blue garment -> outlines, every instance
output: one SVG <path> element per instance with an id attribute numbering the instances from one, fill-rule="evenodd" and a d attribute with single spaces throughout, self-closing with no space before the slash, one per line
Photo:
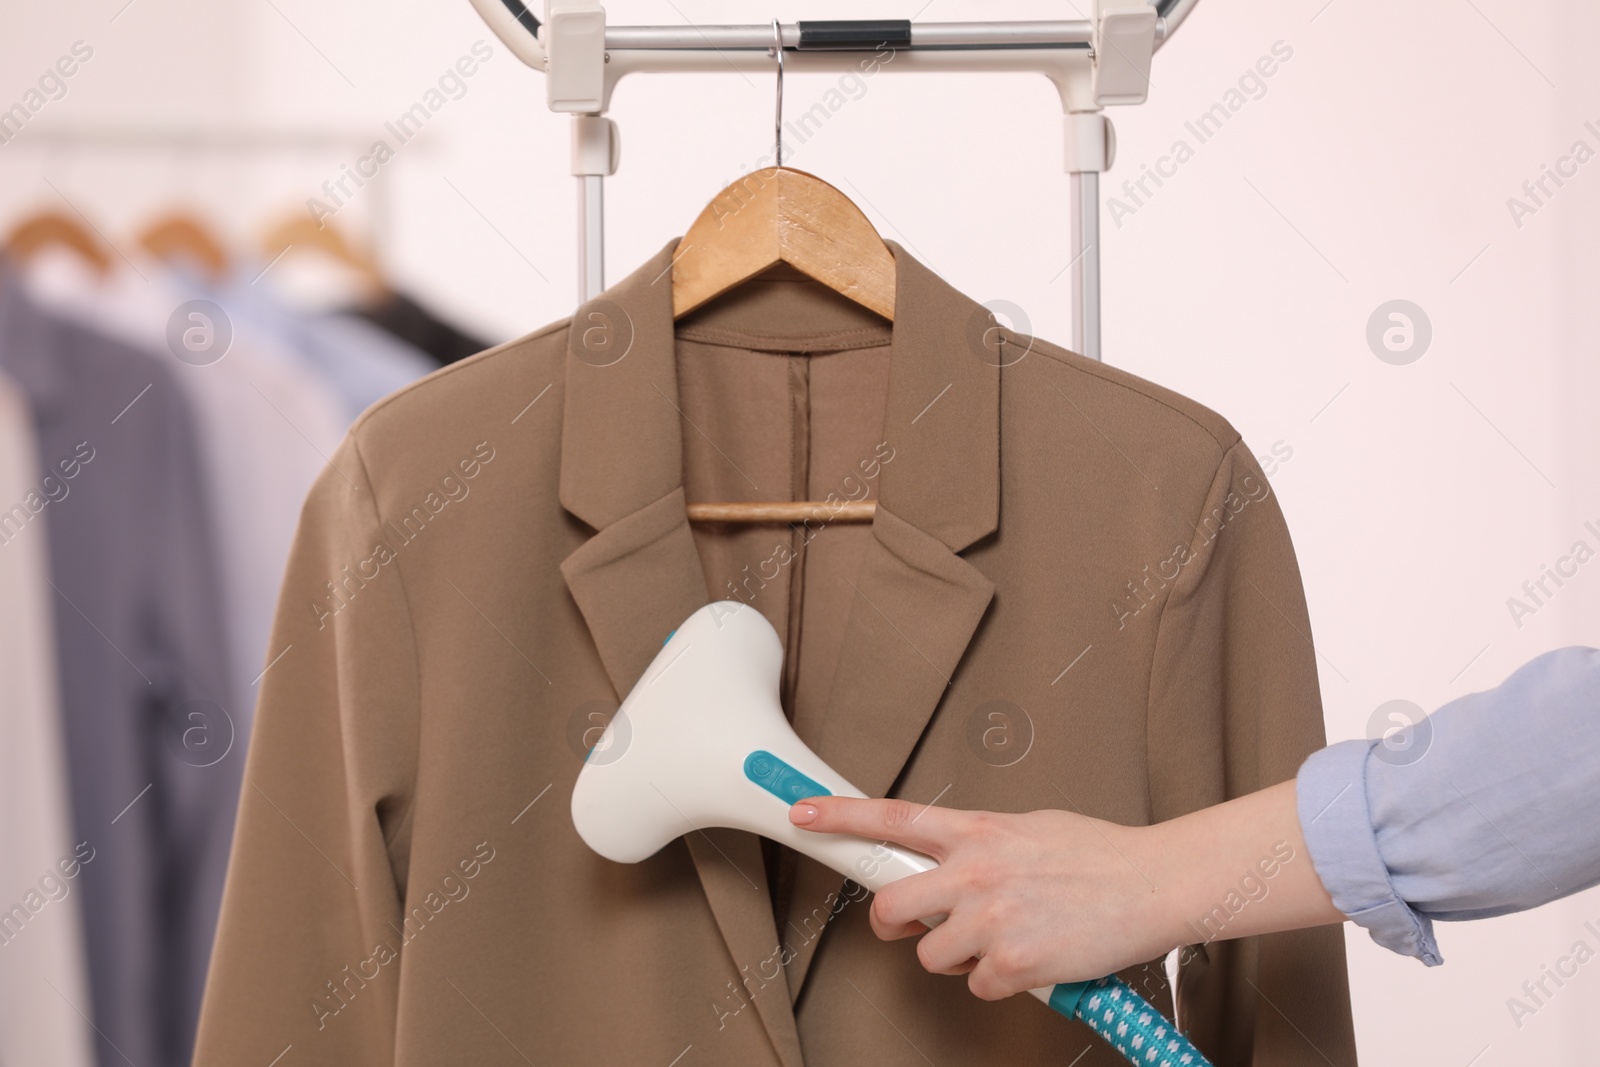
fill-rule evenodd
<path id="1" fill-rule="evenodd" d="M 346 412 L 351 421 L 374 402 L 437 369 L 439 365 L 418 349 L 355 315 L 336 313 L 302 313 L 289 308 L 258 288 L 240 280 L 211 288 L 210 295 L 233 318 L 237 329 L 262 336 L 295 354 L 323 376 L 345 403 Z"/>
<path id="2" fill-rule="evenodd" d="M 1435 966 L 1442 963 L 1431 922 L 1484 918 L 1528 909 L 1600 884 L 1600 649 L 1569 648 L 1544 654 L 1516 671 L 1499 688 L 1459 698 L 1393 739 L 1344 741 L 1314 754 L 1302 765 L 1297 780 L 1297 809 L 1314 867 L 1337 907 L 1385 947 Z"/>

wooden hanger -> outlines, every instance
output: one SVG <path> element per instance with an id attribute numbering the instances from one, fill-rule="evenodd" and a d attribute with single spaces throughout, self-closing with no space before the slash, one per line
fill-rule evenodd
<path id="1" fill-rule="evenodd" d="M 230 260 L 221 243 L 207 226 L 197 218 L 183 211 L 175 211 L 159 217 L 146 226 L 136 237 L 139 247 L 161 262 L 170 263 L 186 261 L 200 266 L 213 281 L 223 279 L 229 272 Z"/>
<path id="2" fill-rule="evenodd" d="M 54 211 L 42 211 L 25 218 L 14 227 L 5 239 L 4 248 L 7 257 L 19 263 L 24 263 L 46 247 L 64 247 L 77 254 L 101 276 L 110 272 L 112 261 L 99 238 L 80 222 L 69 216 Z"/>
<path id="3" fill-rule="evenodd" d="M 724 189 L 706 206 L 679 243 L 672 276 L 673 311 L 675 319 L 781 263 L 787 263 L 813 279 L 892 321 L 894 316 L 896 268 L 893 255 L 863 212 L 838 189 L 812 174 L 782 166 L 783 48 L 775 19 L 777 166 L 753 172 Z M 876 502 L 775 501 L 749 502 L 688 503 L 689 521 L 733 523 L 775 523 L 825 519 L 831 522 L 871 522 L 876 513 Z"/>
<path id="4" fill-rule="evenodd" d="M 266 231 L 260 245 L 261 255 L 271 262 L 292 249 L 298 247 L 320 251 L 352 270 L 377 294 L 385 293 L 389 288 L 375 260 L 349 242 L 340 231 L 327 221 L 319 222 L 304 212 L 295 212 Z"/>
<path id="5" fill-rule="evenodd" d="M 808 173 L 781 166 L 753 172 L 729 186 L 708 204 L 679 243 L 672 276 L 674 319 L 679 317 L 781 263 L 787 263 L 818 282 L 893 321 L 895 299 L 894 257 L 866 216 L 839 189 Z M 825 519 L 830 522 L 872 522 L 876 502 L 773 501 L 696 503 L 686 505 L 691 522 L 761 524 Z"/>
<path id="6" fill-rule="evenodd" d="M 673 270 L 673 307 L 675 319 L 780 263 L 788 263 L 815 280 L 892 321 L 895 301 L 895 266 L 892 253 L 862 211 L 835 187 L 810 173 L 775 166 L 751 173 L 724 189 L 704 209 L 679 244 Z"/>

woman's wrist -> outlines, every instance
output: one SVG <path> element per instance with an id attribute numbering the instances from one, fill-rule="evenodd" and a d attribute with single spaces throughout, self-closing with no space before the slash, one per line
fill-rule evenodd
<path id="1" fill-rule="evenodd" d="M 1158 955 L 1200 940 L 1193 927 L 1193 917 L 1204 910 L 1210 879 L 1203 852 L 1195 850 L 1190 835 L 1193 825 L 1185 822 L 1187 817 L 1136 828 L 1133 849 L 1142 856 L 1154 889 L 1144 899 L 1142 911 L 1150 942 Z"/>
<path id="2" fill-rule="evenodd" d="M 1151 893 L 1143 910 L 1152 936 L 1170 948 L 1343 921 L 1316 874 L 1299 825 L 1292 780 L 1229 802 L 1137 830 L 1131 848 L 1145 857 L 1156 892 Z"/>

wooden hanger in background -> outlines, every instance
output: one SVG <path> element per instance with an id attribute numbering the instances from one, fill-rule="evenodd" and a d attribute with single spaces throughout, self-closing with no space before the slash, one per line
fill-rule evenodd
<path id="1" fill-rule="evenodd" d="M 180 210 L 161 215 L 141 230 L 136 239 L 140 248 L 159 261 L 169 264 L 187 262 L 200 266 L 211 280 L 216 281 L 226 278 L 230 268 L 230 259 L 221 242 L 207 225 L 189 213 Z"/>
<path id="2" fill-rule="evenodd" d="M 4 250 L 7 257 L 19 263 L 25 263 L 41 250 L 50 247 L 64 247 L 77 254 L 101 276 L 109 273 L 113 263 L 100 239 L 84 225 L 72 217 L 54 211 L 41 211 L 25 218 L 12 229 L 4 241 Z"/>
<path id="3" fill-rule="evenodd" d="M 319 222 L 306 213 L 298 212 L 287 217 L 266 231 L 260 245 L 260 254 L 270 262 L 296 247 L 317 250 L 354 271 L 372 290 L 373 295 L 382 295 L 389 288 L 376 261 L 350 243 L 338 229 L 328 222 Z"/>

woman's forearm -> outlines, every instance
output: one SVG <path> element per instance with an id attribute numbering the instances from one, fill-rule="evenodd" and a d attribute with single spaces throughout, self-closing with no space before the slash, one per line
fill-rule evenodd
<path id="1" fill-rule="evenodd" d="M 1125 826 L 1058 809 L 1009 814 L 926 808 L 902 801 L 817 797 L 793 805 L 790 820 L 808 828 L 895 841 L 939 860 L 939 868 L 883 886 L 873 901 L 870 916 L 874 930 L 885 939 L 916 936 L 922 965 L 934 973 L 967 974 L 974 994 L 990 999 L 1057 982 L 1091 980 L 1186 945 L 1343 920 L 1313 870 L 1297 820 L 1293 782 L 1155 826 Z M 945 915 L 946 921 L 929 932 L 919 919 Z"/>
<path id="2" fill-rule="evenodd" d="M 1149 895 L 1149 919 L 1173 947 L 1344 921 L 1319 879 L 1306 846 L 1296 807 L 1295 781 L 1291 781 L 1153 826 L 1125 828 L 1158 891 Z"/>

